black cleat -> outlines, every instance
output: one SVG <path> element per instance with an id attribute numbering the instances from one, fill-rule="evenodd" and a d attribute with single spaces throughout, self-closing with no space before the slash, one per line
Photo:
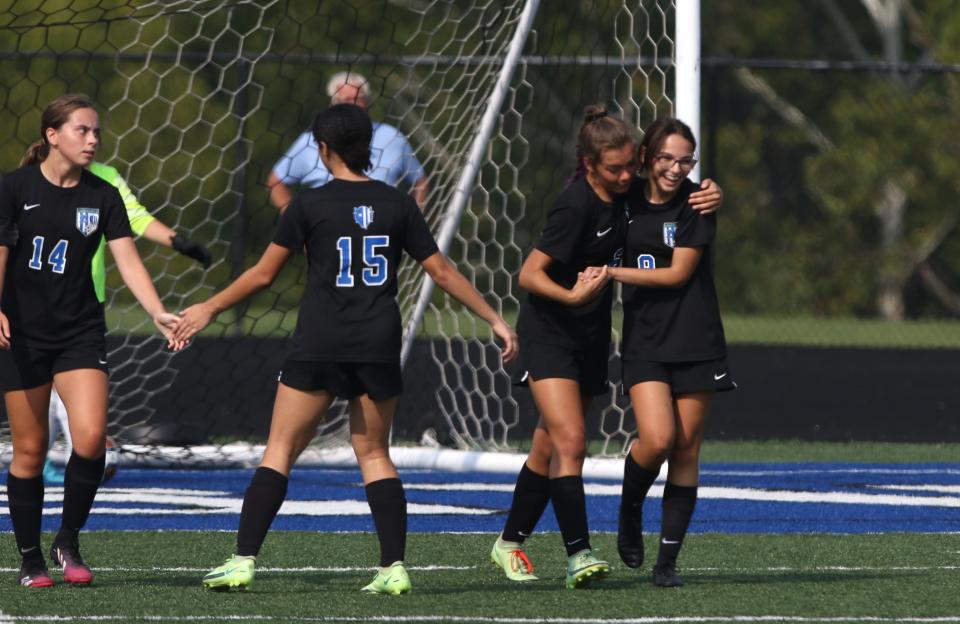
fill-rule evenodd
<path id="1" fill-rule="evenodd" d="M 42 556 L 23 559 L 19 574 L 19 584 L 25 587 L 42 588 L 54 586 L 54 582 L 49 573 Z"/>
<path id="2" fill-rule="evenodd" d="M 652 572 L 654 585 L 658 587 L 681 587 L 683 582 L 680 576 L 678 576 L 675 565 L 671 564 L 655 565 Z"/>
<path id="3" fill-rule="evenodd" d="M 639 568 L 644 562 L 644 547 L 642 531 L 642 507 L 636 506 L 633 513 L 622 505 L 620 505 L 617 539 L 618 552 L 621 559 L 626 566 L 632 568 Z"/>

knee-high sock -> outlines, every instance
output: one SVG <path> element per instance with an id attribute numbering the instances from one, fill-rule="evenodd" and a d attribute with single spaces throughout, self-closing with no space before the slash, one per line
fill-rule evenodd
<path id="1" fill-rule="evenodd" d="M 288 478 L 275 470 L 265 467 L 258 467 L 245 493 L 237 537 L 237 554 L 241 556 L 256 556 L 260 549 L 270 527 L 286 496 L 288 485 Z"/>
<path id="2" fill-rule="evenodd" d="M 645 469 L 636 463 L 628 452 L 624 464 L 624 478 L 622 487 L 621 508 L 632 508 L 637 511 L 641 508 L 651 486 L 660 472 Z"/>
<path id="3" fill-rule="evenodd" d="M 32 478 L 22 479 L 8 473 L 7 484 L 8 505 L 16 541 L 21 557 L 42 557 L 40 546 L 41 527 L 44 490 L 42 477 L 38 476 Z"/>
<path id="4" fill-rule="evenodd" d="M 405 554 L 405 544 L 407 528 L 407 503 L 401 480 L 397 478 L 388 478 L 368 483 L 365 488 L 367 498 L 377 532 L 380 545 L 380 567 L 386 567 L 397 561 L 403 561 Z"/>
<path id="5" fill-rule="evenodd" d="M 585 496 L 582 476 L 566 476 L 550 479 L 550 489 L 551 499 L 568 557 L 582 550 L 590 548 Z"/>
<path id="6" fill-rule="evenodd" d="M 695 508 L 697 497 L 697 486 L 680 486 L 667 482 L 664 489 L 662 508 L 663 512 L 660 544 L 657 565 L 675 564 Z"/>
<path id="7" fill-rule="evenodd" d="M 547 476 L 538 474 L 529 468 L 525 462 L 518 476 L 508 516 L 501 536 L 505 541 L 521 543 L 532 533 L 550 500 L 550 481 Z"/>
<path id="8" fill-rule="evenodd" d="M 53 542 L 59 544 L 75 544 L 79 532 L 86 522 L 104 473 L 105 455 L 101 454 L 98 458 L 89 459 L 72 452 L 65 468 L 64 483 L 64 495 L 62 519 L 60 529 Z"/>

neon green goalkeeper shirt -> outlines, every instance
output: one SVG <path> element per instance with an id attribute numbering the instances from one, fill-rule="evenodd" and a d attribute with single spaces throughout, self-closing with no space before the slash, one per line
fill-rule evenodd
<path id="1" fill-rule="evenodd" d="M 137 237 L 142 236 L 150 223 L 155 219 L 139 201 L 115 168 L 101 163 L 93 162 L 88 167 L 89 171 L 117 188 L 124 203 L 131 228 Z M 101 303 L 105 302 L 106 281 L 105 256 L 106 240 L 102 236 L 100 244 L 91 262 L 92 275 L 96 297 Z"/>

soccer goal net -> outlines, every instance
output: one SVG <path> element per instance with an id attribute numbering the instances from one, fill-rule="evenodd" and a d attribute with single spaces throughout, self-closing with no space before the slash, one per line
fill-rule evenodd
<path id="1" fill-rule="evenodd" d="M 538 237 L 549 208 L 575 166 L 574 140 L 585 104 L 603 102 L 641 129 L 659 115 L 675 114 L 676 36 L 677 6 L 693 0 L 588 0 L 580 2 L 537 2 L 530 0 L 374 0 L 365 2 L 298 0 L 44 0 L 12 4 L 0 17 L 0 87 L 3 172 L 15 169 L 25 147 L 37 137 L 41 109 L 65 91 L 92 95 L 100 111 L 105 138 L 97 160 L 117 168 L 146 207 L 162 222 L 212 249 L 214 262 L 208 269 L 166 247 L 140 239 L 137 244 L 168 310 L 182 309 L 222 288 L 258 258 L 272 236 L 278 212 L 270 203 L 266 181 L 283 155 L 329 102 L 325 86 L 333 73 L 349 70 L 367 79 L 371 118 L 399 129 L 425 172 L 427 199 L 422 210 L 448 255 L 507 320 L 513 323 L 522 296 L 515 279 L 524 257 Z M 224 462 L 247 457 L 265 440 L 277 378 L 305 282 L 305 261 L 297 255 L 273 285 L 242 306 L 225 313 L 182 354 L 169 354 L 109 263 L 107 314 L 111 372 L 110 434 L 123 449 L 123 458 Z M 509 452 L 523 449 L 538 418 L 526 391 L 513 388 L 486 327 L 424 281 L 422 270 L 409 260 L 401 269 L 399 298 L 405 322 L 405 387 L 394 426 L 394 444 Z M 634 429 L 613 382 L 608 396 L 593 406 L 589 422 L 593 455 L 622 454 Z M 316 449 L 343 447 L 349 439 L 345 406 L 337 404 L 318 430 Z M 611 380 L 619 377 L 617 353 L 611 352 Z M 4 423 L 0 443 L 9 451 L 9 432 Z M 409 174 L 400 187 L 413 191 Z"/>

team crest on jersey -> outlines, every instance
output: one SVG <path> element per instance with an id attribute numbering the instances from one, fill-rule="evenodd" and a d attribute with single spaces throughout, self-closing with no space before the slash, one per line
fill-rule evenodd
<path id="1" fill-rule="evenodd" d="M 354 221 L 363 229 L 367 229 L 374 219 L 374 210 L 372 206 L 357 206 L 353 208 Z"/>
<path id="2" fill-rule="evenodd" d="M 675 247 L 675 242 L 677 223 L 675 222 L 663 222 L 663 240 L 664 244 L 671 248 Z"/>
<path id="3" fill-rule="evenodd" d="M 76 214 L 76 227 L 84 236 L 88 236 L 97 230 L 99 221 L 99 208 L 79 207 Z"/>

